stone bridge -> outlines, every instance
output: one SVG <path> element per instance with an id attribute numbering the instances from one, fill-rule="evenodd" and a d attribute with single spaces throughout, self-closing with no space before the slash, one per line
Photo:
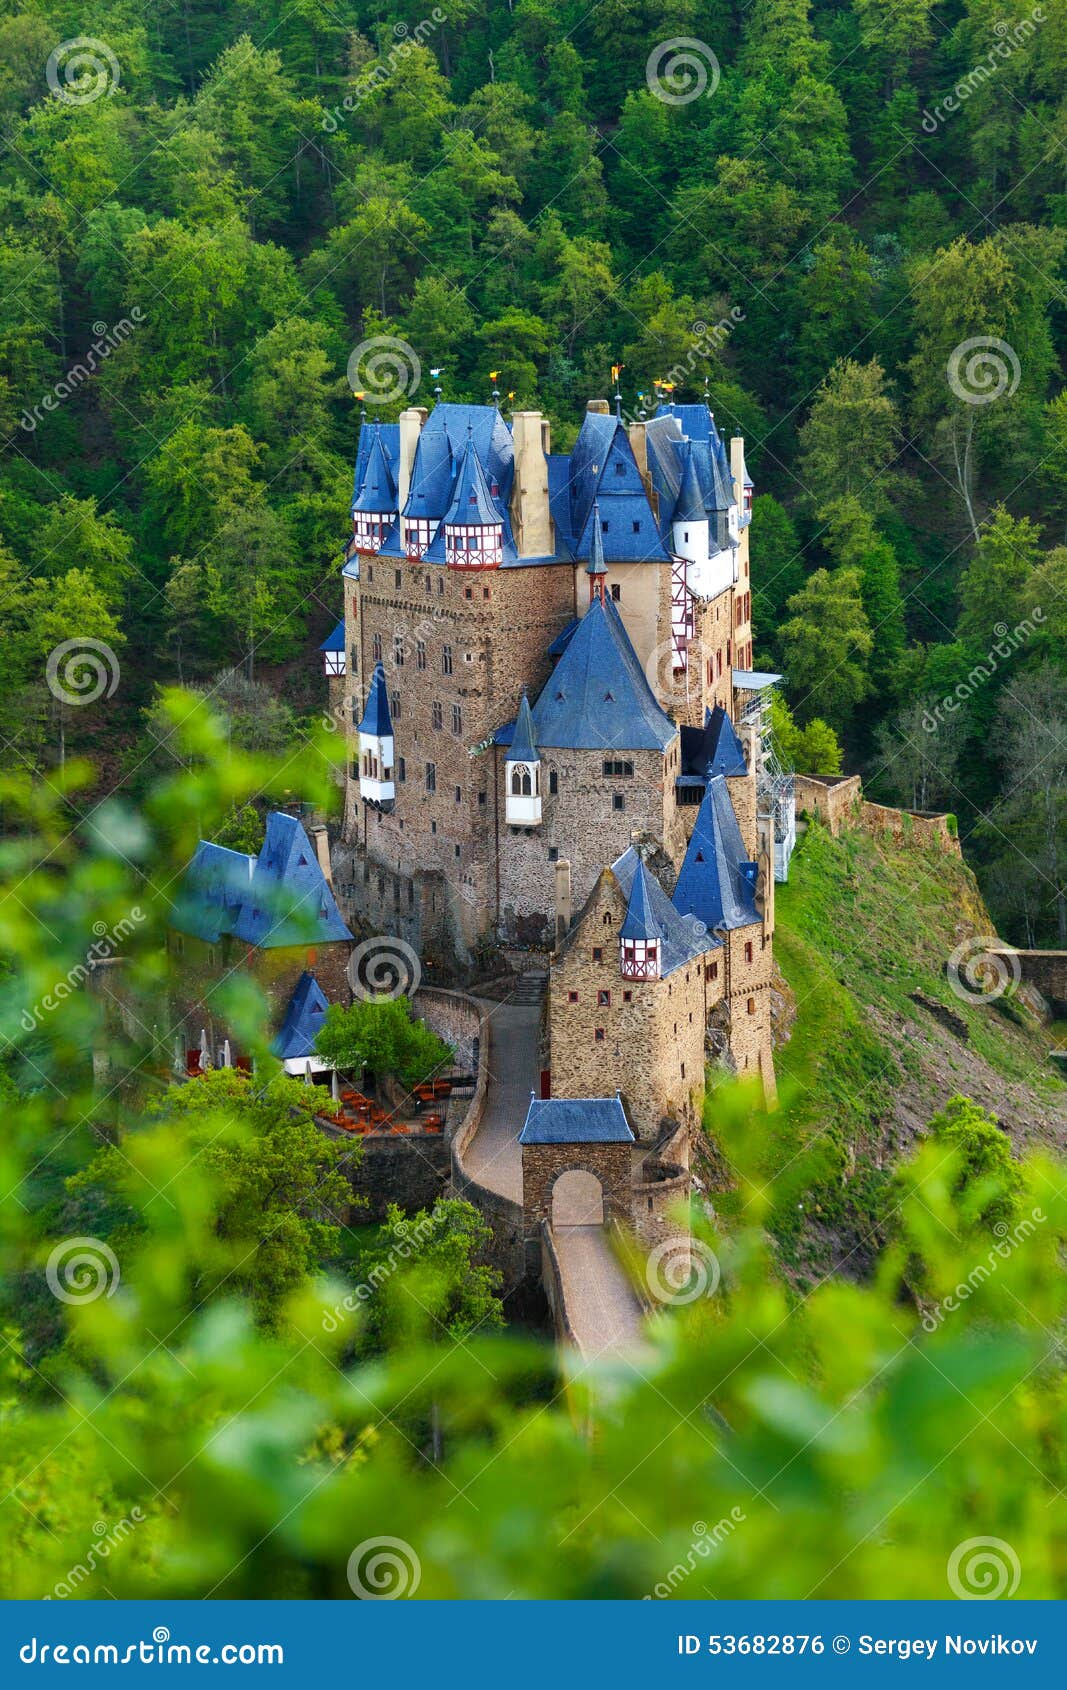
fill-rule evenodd
<path id="1" fill-rule="evenodd" d="M 479 1082 L 475 1103 L 452 1145 L 452 1185 L 456 1194 L 478 1206 L 494 1230 L 493 1261 L 504 1274 L 506 1291 L 511 1297 L 536 1280 L 542 1283 L 560 1341 L 575 1346 L 586 1359 L 639 1347 L 643 1309 L 611 1244 L 610 1220 L 630 1220 L 633 1187 L 630 1146 L 609 1174 L 593 1157 L 575 1157 L 524 1204 L 523 1159 L 519 1138 L 539 1076 L 540 1002 L 528 988 L 502 1003 L 452 996 L 470 1006 L 479 1016 Z M 589 1161 L 586 1188 L 580 1187 L 582 1161 Z"/>

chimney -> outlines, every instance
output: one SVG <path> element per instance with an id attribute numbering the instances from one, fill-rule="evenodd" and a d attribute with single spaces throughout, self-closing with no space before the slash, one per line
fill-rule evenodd
<path id="1" fill-rule="evenodd" d="M 744 510 L 744 483 L 746 472 L 743 437 L 736 435 L 730 438 L 730 462 L 734 501 L 740 510 Z"/>
<path id="2" fill-rule="evenodd" d="M 313 826 L 308 831 L 315 850 L 317 859 L 326 881 L 332 890 L 333 884 L 332 871 L 327 828 L 323 825 Z"/>
<path id="3" fill-rule="evenodd" d="M 538 411 L 519 411 L 512 414 L 512 434 L 514 454 L 514 476 L 511 499 L 511 516 L 518 554 L 523 557 L 541 557 L 553 555 L 554 547 L 550 510 L 546 453 L 548 442 L 548 425 Z"/>
<path id="4" fill-rule="evenodd" d="M 629 440 L 642 480 L 646 494 L 652 504 L 653 514 L 658 519 L 658 496 L 653 488 L 648 466 L 648 454 L 646 424 L 640 421 L 634 421 L 629 424 L 628 431 Z"/>
<path id="5" fill-rule="evenodd" d="M 399 419 L 400 441 L 400 457 L 398 473 L 398 494 L 399 508 L 402 513 L 407 500 L 416 448 L 421 430 L 428 416 L 428 408 L 415 406 L 402 411 Z"/>
<path id="6" fill-rule="evenodd" d="M 594 399 L 587 402 L 587 412 L 595 414 L 601 414 L 606 415 L 610 414 L 610 407 L 608 401 L 603 399 Z"/>
<path id="7" fill-rule="evenodd" d="M 560 944 L 571 927 L 572 913 L 571 863 L 566 859 L 559 859 L 554 868 L 555 921 L 556 927 L 556 945 Z"/>

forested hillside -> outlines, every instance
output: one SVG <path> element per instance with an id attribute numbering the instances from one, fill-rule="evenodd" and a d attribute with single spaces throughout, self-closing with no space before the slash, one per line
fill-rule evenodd
<path id="1" fill-rule="evenodd" d="M 588 397 L 607 397 L 616 363 L 627 415 L 667 398 L 709 397 L 721 426 L 743 431 L 757 488 L 752 549 L 758 662 L 782 666 L 797 721 L 827 720 L 875 794 L 913 806 L 952 809 L 1000 929 L 1022 943 L 1067 944 L 1067 395 L 1062 372 L 1067 217 L 1067 10 L 1022 0 L 704 0 L 447 0 L 433 9 L 401 0 L 179 0 L 153 7 L 101 0 L 90 11 L 49 0 L 7 0 L 0 26 L 0 426 L 2 430 L 0 726 L 10 758 L 41 767 L 89 743 L 106 776 L 135 784 L 162 759 L 151 706 L 158 681 L 207 684 L 236 667 L 221 689 L 238 744 L 283 749 L 317 701 L 313 648 L 335 620 L 360 403 L 383 419 L 433 395 L 544 407 L 565 450 Z M 48 688 L 45 663 L 69 639 L 89 647 L 91 668 Z"/>

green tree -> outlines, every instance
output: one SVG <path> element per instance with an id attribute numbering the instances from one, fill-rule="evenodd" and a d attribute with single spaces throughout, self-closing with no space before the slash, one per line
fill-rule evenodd
<path id="1" fill-rule="evenodd" d="M 409 1087 L 419 1083 L 450 1062 L 453 1050 L 422 1022 L 414 1019 L 407 997 L 359 999 L 347 1008 L 331 1004 L 317 1039 L 319 1054 L 338 1069 L 358 1072 L 365 1067 L 380 1076 L 393 1076 Z"/>
<path id="2" fill-rule="evenodd" d="M 832 501 L 853 494 L 869 508 L 884 507 L 896 484 L 892 471 L 899 452 L 899 420 L 896 406 L 886 390 L 885 373 L 876 358 L 863 366 L 847 359 L 835 364 L 818 390 L 807 420 L 799 431 L 800 477 L 814 509 L 821 516 Z"/>
<path id="3" fill-rule="evenodd" d="M 854 708 L 870 691 L 868 663 L 874 639 L 863 607 L 860 576 L 855 570 L 839 569 L 833 573 L 821 568 L 810 576 L 804 588 L 787 601 L 789 618 L 780 630 L 783 657 L 798 716 L 808 722 L 818 713 L 834 728 L 843 728 Z"/>

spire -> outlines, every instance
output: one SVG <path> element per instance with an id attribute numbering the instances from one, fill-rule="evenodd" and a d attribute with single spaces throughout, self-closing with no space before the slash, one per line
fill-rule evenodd
<path id="1" fill-rule="evenodd" d="M 396 485 L 382 441 L 380 423 L 376 420 L 365 472 L 353 508 L 354 512 L 381 513 L 392 514 L 396 512 L 398 503 Z"/>
<path id="2" fill-rule="evenodd" d="M 365 709 L 358 730 L 361 734 L 379 738 L 390 738 L 393 732 L 383 663 L 379 662 L 374 669 Z"/>
<path id="3" fill-rule="evenodd" d="M 468 421 L 467 436 L 451 503 L 444 520 L 447 526 L 502 526 L 502 517 L 492 500 L 482 467 L 474 445 L 472 427 Z"/>
<path id="4" fill-rule="evenodd" d="M 693 450 L 693 444 L 690 439 L 686 445 L 686 452 L 678 497 L 672 519 L 674 522 L 685 521 L 707 521 L 707 515 L 704 499 L 695 465 Z"/>
<path id="5" fill-rule="evenodd" d="M 604 593 L 604 580 L 607 570 L 603 547 L 602 528 L 598 500 L 594 499 L 591 515 L 590 556 L 586 571 L 590 578 L 590 604 L 597 598 L 603 603 Z"/>
<path id="6" fill-rule="evenodd" d="M 620 930 L 620 940 L 661 941 L 664 937 L 663 928 L 653 913 L 651 892 L 648 883 L 648 871 L 643 861 L 639 859 L 632 883 L 625 920 Z"/>
<path id="7" fill-rule="evenodd" d="M 524 688 L 517 718 L 512 742 L 506 754 L 505 762 L 516 762 L 533 763 L 539 761 L 531 710 L 527 695 Z"/>

